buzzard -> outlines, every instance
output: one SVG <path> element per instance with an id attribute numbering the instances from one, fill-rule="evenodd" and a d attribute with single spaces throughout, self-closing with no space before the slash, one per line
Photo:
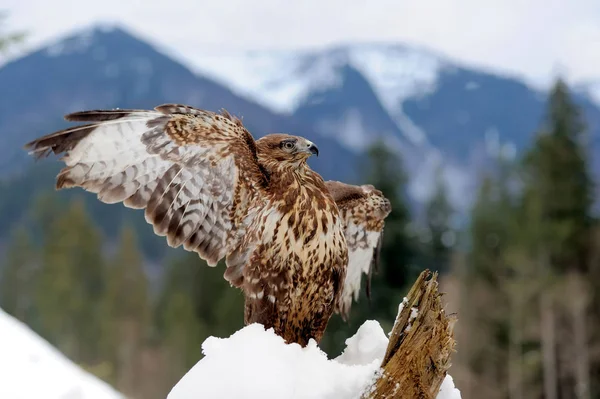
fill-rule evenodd
<path id="1" fill-rule="evenodd" d="M 56 189 L 79 187 L 96 194 L 99 200 L 106 203 L 122 203 L 127 207 L 145 210 L 145 219 L 153 226 L 155 234 L 166 237 L 169 245 L 196 252 L 212 267 L 225 258 L 226 268 L 223 276 L 234 286 L 242 289 L 245 297 L 245 323 L 259 323 L 272 328 L 289 343 L 296 342 L 305 347 L 311 337 L 319 341 L 334 310 L 347 317 L 353 296 L 358 297 L 362 272 L 369 273 L 381 236 L 384 218 L 391 212 L 389 201 L 372 186 L 352 186 L 337 182 L 324 182 L 320 175 L 310 169 L 306 161 L 312 155 L 318 155 L 318 147 L 305 138 L 284 134 L 269 134 L 256 141 L 239 119 L 224 111 L 216 113 L 178 104 L 165 104 L 150 110 L 98 110 L 78 112 L 67 115 L 66 120 L 86 123 L 47 135 L 25 145 L 37 159 L 52 154 L 65 154 L 61 159 L 66 165 L 57 176 Z"/>

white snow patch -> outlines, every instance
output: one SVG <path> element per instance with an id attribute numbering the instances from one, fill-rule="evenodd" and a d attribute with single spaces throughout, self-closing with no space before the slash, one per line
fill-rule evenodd
<path id="1" fill-rule="evenodd" d="M 226 398 L 267 399 L 271 398 L 320 399 L 358 399 L 364 390 L 370 389 L 380 370 L 379 366 L 385 353 L 387 339 L 377 321 L 367 321 L 359 329 L 355 335 L 346 341 L 347 348 L 337 359 L 329 360 L 312 339 L 305 349 L 296 344 L 288 345 L 270 329 L 265 331 L 263 325 L 255 324 L 247 326 L 225 339 L 210 337 L 203 344 L 204 357 L 188 372 L 170 392 L 167 399 Z M 443 390 L 437 395 L 437 399 L 460 399 L 460 392 L 455 389 L 451 377 L 447 376 L 442 385 Z"/>
<path id="2" fill-rule="evenodd" d="M 193 62 L 198 72 L 228 87 L 237 94 L 254 100 L 262 105 L 275 111 L 286 114 L 292 113 L 310 92 L 342 84 L 336 68 L 341 64 L 333 57 L 319 57 L 309 52 L 280 51 L 274 52 L 259 51 L 240 54 L 223 54 L 203 55 Z"/>
<path id="3" fill-rule="evenodd" d="M 34 398 L 57 399 L 114 399 L 124 397 L 108 385 L 80 368 L 22 323 L 0 309 L 0 374 L 2 378 L 0 384 L 0 399 L 25 399 Z"/>
<path id="4" fill-rule="evenodd" d="M 91 46 L 93 38 L 93 32 L 87 31 L 82 33 L 75 38 L 61 40 L 49 46 L 46 50 L 46 54 L 51 57 L 56 57 L 62 55 L 80 52 L 80 53 L 85 51 Z"/>
<path id="5" fill-rule="evenodd" d="M 581 93 L 587 96 L 591 101 L 595 103 L 596 106 L 600 107 L 600 81 L 595 81 L 593 82 L 588 82 L 575 86 L 576 90 Z"/>
<path id="6" fill-rule="evenodd" d="M 105 22 L 96 24 L 89 28 L 78 31 L 76 35 L 65 39 L 61 39 L 48 46 L 46 50 L 46 54 L 51 57 L 55 57 L 60 55 L 64 55 L 74 53 L 80 53 L 85 51 L 91 47 L 94 42 L 94 36 L 100 33 L 107 33 L 117 29 L 117 24 L 110 22 Z"/>
<path id="7" fill-rule="evenodd" d="M 484 133 L 484 137 L 487 154 L 494 157 L 498 156 L 500 149 L 501 144 L 500 143 L 500 138 L 498 129 L 494 126 L 487 129 Z"/>
<path id="8" fill-rule="evenodd" d="M 447 374 L 441 386 L 436 399 L 461 399 L 461 395 L 459 390 L 454 386 L 453 378 Z"/>
<path id="9" fill-rule="evenodd" d="M 358 365 L 370 365 L 375 359 L 379 364 L 383 358 L 387 349 L 388 340 L 383 330 L 377 321 L 367 320 L 358 330 L 355 335 L 349 338 L 345 341 L 346 347 L 342 354 L 335 359 L 337 362 L 351 366 Z"/>
<path id="10" fill-rule="evenodd" d="M 410 331 L 412 328 L 412 323 L 416 318 L 418 315 L 418 308 L 416 307 L 411 307 L 411 313 L 410 313 L 407 325 L 405 328 L 405 331 Z"/>
<path id="11" fill-rule="evenodd" d="M 435 188 L 436 174 L 440 166 L 442 167 L 442 178 L 445 183 L 449 202 L 456 211 L 463 211 L 468 209 L 471 205 L 473 201 L 474 185 L 474 178 L 477 171 L 471 170 L 457 162 L 444 158 L 439 150 L 429 146 L 426 151 L 402 152 L 404 158 L 409 166 L 411 177 L 408 183 L 408 195 L 420 203 L 426 203 L 434 193 Z"/>
<path id="12" fill-rule="evenodd" d="M 359 109 L 348 109 L 339 120 L 333 120 L 327 119 L 320 122 L 316 127 L 318 131 L 324 135 L 337 139 L 341 144 L 350 149 L 356 151 L 360 151 L 365 149 L 375 137 L 375 135 L 370 135 L 363 122 L 363 118 Z"/>
<path id="13" fill-rule="evenodd" d="M 348 51 L 349 63 L 363 74 L 372 86 L 385 109 L 409 140 L 415 144 L 422 144 L 427 137 L 405 114 L 402 108 L 402 104 L 408 97 L 421 96 L 431 93 L 435 90 L 439 71 L 443 65 L 439 58 L 425 51 L 412 49 L 403 46 L 387 45 L 375 46 L 364 45 L 351 47 Z"/>
<path id="14" fill-rule="evenodd" d="M 470 81 L 465 84 L 465 90 L 467 91 L 471 91 L 476 90 L 480 88 L 480 84 L 476 82 L 472 81 Z"/>
<path id="15" fill-rule="evenodd" d="M 252 98 L 274 111 L 289 113 L 293 112 L 309 92 L 321 90 L 341 84 L 339 68 L 345 65 L 352 67 L 361 72 L 371 85 L 382 104 L 394 118 L 399 111 L 403 100 L 412 96 L 425 94 L 434 90 L 439 70 L 443 63 L 437 57 L 428 52 L 397 45 L 363 44 L 315 50 L 293 51 L 258 51 L 243 53 L 203 54 L 190 60 L 197 72 L 207 76 L 227 86 L 236 93 Z"/>
<path id="16" fill-rule="evenodd" d="M 398 322 L 398 318 L 402 311 L 404 307 L 404 306 L 408 304 L 408 299 L 405 297 L 404 297 L 402 302 L 400 303 L 398 307 L 398 311 L 396 316 L 394 324 L 395 324 Z M 391 330 L 388 334 L 390 337 L 393 330 Z"/>
<path id="17" fill-rule="evenodd" d="M 512 142 L 510 141 L 503 144 L 500 153 L 503 159 L 511 160 L 511 161 L 515 159 L 517 154 L 517 150 L 516 145 Z"/>
<path id="18" fill-rule="evenodd" d="M 296 344 L 286 345 L 281 337 L 277 336 L 272 329 L 266 331 L 262 325 L 252 324 L 237 332 L 227 339 L 209 337 L 203 344 L 204 358 L 195 365 L 170 392 L 168 399 L 217 398 L 280 398 L 293 397 L 298 399 L 305 398 L 357 398 L 362 390 L 368 385 L 382 359 L 372 359 L 370 363 L 365 364 L 365 358 L 355 360 L 364 364 L 351 366 L 335 361 L 328 360 L 326 354 L 319 349 L 313 340 L 305 349 Z M 352 356 L 348 354 L 346 361 L 353 362 Z M 354 348 L 359 354 L 363 353 L 360 348 Z"/>
<path id="19" fill-rule="evenodd" d="M 404 112 L 402 105 L 399 105 L 394 113 L 389 114 L 392 119 L 400 130 L 408 139 L 413 145 L 418 146 L 422 146 L 427 144 L 427 137 L 426 133 L 409 118 Z"/>
<path id="20" fill-rule="evenodd" d="M 349 49 L 350 64 L 362 73 L 374 87 L 384 106 L 393 113 L 404 100 L 411 96 L 428 94 L 434 90 L 441 64 L 440 58 L 427 52 L 396 45 L 389 45 L 373 46 L 363 45 L 353 47 Z"/>
<path id="21" fill-rule="evenodd" d="M 599 107 L 600 105 L 600 83 L 596 85 L 590 90 L 590 92 L 592 97 Z"/>

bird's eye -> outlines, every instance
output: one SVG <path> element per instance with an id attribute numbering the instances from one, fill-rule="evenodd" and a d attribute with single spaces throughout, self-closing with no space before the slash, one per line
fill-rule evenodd
<path id="1" fill-rule="evenodd" d="M 293 143 L 288 141 L 289 142 L 284 142 L 284 147 L 287 149 L 291 149 L 295 146 L 294 145 Z"/>

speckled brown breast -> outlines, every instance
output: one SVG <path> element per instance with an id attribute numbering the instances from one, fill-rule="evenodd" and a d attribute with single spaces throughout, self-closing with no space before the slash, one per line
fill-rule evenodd
<path id="1" fill-rule="evenodd" d="M 336 205 L 326 191 L 318 189 L 318 181 L 308 183 L 292 179 L 286 182 L 288 187 L 279 197 L 276 193 L 272 199 L 272 206 L 262 213 L 259 234 L 261 243 L 251 256 L 245 275 L 244 290 L 246 294 L 246 323 L 257 322 L 272 328 L 288 342 L 295 342 L 305 345 L 310 338 L 320 341 L 328 321 L 332 314 L 344 280 L 348 254 L 341 222 Z"/>

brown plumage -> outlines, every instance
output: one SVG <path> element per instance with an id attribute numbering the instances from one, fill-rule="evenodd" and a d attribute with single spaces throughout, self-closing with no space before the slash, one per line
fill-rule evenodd
<path id="1" fill-rule="evenodd" d="M 381 191 L 370 185 L 355 186 L 335 181 L 327 181 L 326 187 L 336 202 L 343 222 L 346 241 L 349 254 L 349 262 L 343 292 L 335 308 L 346 321 L 348 317 L 353 299 L 358 300 L 361 284 L 362 273 L 368 276 L 366 291 L 368 298 L 370 294 L 370 280 L 372 272 L 377 269 L 383 236 L 384 220 L 391 211 L 391 205 L 388 199 L 384 197 Z"/>
<path id="2" fill-rule="evenodd" d="M 167 237 L 168 245 L 196 252 L 212 267 L 224 258 L 227 267 L 224 276 L 231 284 L 242 289 L 245 295 L 245 321 L 271 327 L 288 342 L 296 342 L 304 346 L 311 337 L 319 343 L 332 312 L 336 310 L 346 316 L 349 306 L 343 298 L 354 295 L 356 280 L 349 286 L 345 276 L 349 261 L 347 252 L 370 245 L 367 231 L 381 231 L 386 211 L 368 211 L 369 207 L 382 207 L 368 189 L 325 181 L 305 163 L 309 156 L 318 153 L 316 146 L 304 138 L 283 134 L 268 135 L 256 141 L 239 120 L 225 112 L 218 114 L 183 105 L 165 104 L 152 110 L 100 110 L 79 112 L 65 116 L 68 121 L 89 122 L 39 138 L 25 146 L 37 158 L 60 153 L 66 166 L 57 177 L 56 188 L 81 187 L 96 194 L 105 203 L 121 203 L 130 208 L 144 209 L 146 219 L 153 227 L 156 234 Z M 349 247 L 346 240 L 348 231 L 353 244 Z"/>

